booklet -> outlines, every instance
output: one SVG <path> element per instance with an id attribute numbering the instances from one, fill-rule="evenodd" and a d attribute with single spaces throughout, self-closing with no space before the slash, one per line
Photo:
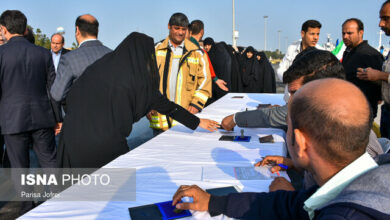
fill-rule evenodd
<path id="1" fill-rule="evenodd" d="M 165 201 L 167 202 L 163 202 L 147 205 L 129 208 L 129 210 L 130 216 L 132 220 L 146 220 L 144 219 L 153 220 L 170 220 L 182 218 L 190 216 L 192 216 L 191 212 L 187 210 L 179 210 L 174 206 L 172 206 L 172 201 Z"/>
<path id="2" fill-rule="evenodd" d="M 217 196 L 225 196 L 231 193 L 238 193 L 238 190 L 233 186 L 230 186 L 226 187 L 222 187 L 218 188 L 206 189 L 205 191 L 212 195 Z"/>
<path id="3" fill-rule="evenodd" d="M 220 141 L 225 141 L 242 142 L 249 142 L 251 138 L 251 136 L 236 136 L 226 135 L 222 135 L 219 140 Z"/>

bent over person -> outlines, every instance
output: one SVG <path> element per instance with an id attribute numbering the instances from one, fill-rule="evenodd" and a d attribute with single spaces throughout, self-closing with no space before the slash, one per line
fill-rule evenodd
<path id="1" fill-rule="evenodd" d="M 154 109 L 175 119 L 192 129 L 200 127 L 213 131 L 217 129 L 217 122 L 198 118 L 181 107 L 162 96 L 158 89 L 159 75 L 158 75 L 153 45 L 153 39 L 145 35 L 137 33 L 132 33 L 112 52 L 107 54 L 87 68 L 72 87 L 67 97 L 68 112 L 64 120 L 62 135 L 59 145 L 57 158 L 60 167 L 85 168 L 99 168 L 129 150 L 126 139 L 132 129 L 132 124 L 147 114 L 150 110 Z"/>

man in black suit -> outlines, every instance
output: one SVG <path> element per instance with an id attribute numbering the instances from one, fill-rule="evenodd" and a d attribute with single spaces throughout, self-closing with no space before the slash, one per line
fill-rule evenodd
<path id="1" fill-rule="evenodd" d="M 60 59 L 62 59 L 63 55 L 64 55 L 71 50 L 64 48 L 64 44 L 65 40 L 63 35 L 56 33 L 51 36 L 51 47 L 50 52 L 52 56 L 53 62 L 55 69 L 55 70 L 57 74 L 57 69 Z M 55 100 L 51 100 L 51 104 L 53 107 L 55 116 L 57 121 L 62 121 L 63 114 L 62 111 L 61 106 L 61 102 L 56 102 Z M 60 129 L 60 124 L 59 124 L 55 131 L 55 135 L 57 135 Z M 63 104 L 65 103 L 64 101 Z"/>
<path id="2" fill-rule="evenodd" d="M 0 32 L 7 39 L 7 44 L 0 47 L 0 73 L 1 77 L 0 82 L 1 89 L 0 108 L 0 123 L 2 132 L 7 148 L 7 153 L 10 160 L 11 168 L 25 168 L 29 167 L 29 146 L 32 146 L 38 158 L 41 168 L 52 167 L 56 167 L 56 152 L 54 136 L 54 131 L 55 121 L 52 108 L 49 101 L 48 91 L 55 77 L 55 73 L 52 59 L 48 50 L 30 43 L 22 36 L 26 30 L 27 19 L 24 14 L 16 10 L 6 10 L 0 17 Z M 21 212 L 25 212 L 34 207 L 31 201 L 28 205 L 24 204 Z"/>
<path id="3" fill-rule="evenodd" d="M 61 34 L 57 33 L 56 33 L 51 36 L 51 50 L 50 50 L 52 55 L 53 61 L 55 68 L 56 72 L 60 60 L 62 56 L 63 55 L 70 51 L 64 47 L 64 43 L 65 39 L 64 38 Z"/>
<path id="4" fill-rule="evenodd" d="M 8 161 L 5 153 L 4 146 L 4 139 L 2 135 L 0 135 L 0 166 L 1 166 L 5 167 L 4 166 L 5 161 Z M 0 32 L 0 46 L 6 43 L 6 40 Z M 0 128 L 0 132 L 1 134 L 1 130 Z"/>
<path id="5" fill-rule="evenodd" d="M 0 48 L 0 70 L 1 78 L 0 123 L 8 149 L 8 155 L 11 161 L 11 167 L 29 167 L 28 157 L 23 156 L 19 153 L 28 151 L 24 147 L 32 143 L 35 151 L 39 151 L 38 156 L 41 167 L 53 167 L 55 164 L 55 148 L 52 135 L 55 122 L 52 109 L 49 102 L 47 91 L 55 77 L 54 67 L 50 54 L 44 48 L 36 46 L 27 41 L 23 36 L 26 29 L 27 18 L 20 11 L 12 10 L 7 10 L 0 16 L 0 26 L 2 34 L 4 35 L 8 42 Z"/>

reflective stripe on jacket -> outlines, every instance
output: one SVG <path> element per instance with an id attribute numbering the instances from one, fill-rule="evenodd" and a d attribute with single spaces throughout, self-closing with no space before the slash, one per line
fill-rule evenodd
<path id="1" fill-rule="evenodd" d="M 184 43 L 183 54 L 180 59 L 176 87 L 176 93 L 175 102 L 187 110 L 190 105 L 201 111 L 209 98 L 211 97 L 211 78 L 208 61 L 206 54 L 190 41 L 186 39 Z M 168 45 L 169 38 L 167 37 L 164 41 L 157 44 L 155 48 L 156 54 L 157 64 L 160 76 L 160 92 L 170 100 L 169 81 L 171 70 L 171 63 L 173 58 L 173 54 Z M 165 115 L 158 114 L 153 116 L 150 125 L 152 128 L 165 130 L 177 123 L 170 118 L 168 122 Z"/>

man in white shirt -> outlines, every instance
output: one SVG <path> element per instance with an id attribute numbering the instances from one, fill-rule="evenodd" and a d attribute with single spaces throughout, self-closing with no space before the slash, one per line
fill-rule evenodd
<path id="1" fill-rule="evenodd" d="M 321 23 L 315 20 L 307 20 L 307 21 L 303 23 L 301 30 L 301 40 L 292 44 L 288 47 L 287 51 L 282 61 L 279 65 L 277 72 L 277 74 L 280 80 L 283 81 L 283 74 L 288 68 L 291 65 L 297 54 L 309 47 L 315 47 L 319 49 L 323 49 L 321 47 L 317 45 L 319 39 L 320 31 L 321 27 L 322 27 Z"/>
<path id="2" fill-rule="evenodd" d="M 301 29 L 301 34 L 302 40 L 289 46 L 285 56 L 280 64 L 278 69 L 277 74 L 280 80 L 283 81 L 283 75 L 286 70 L 291 66 L 296 56 L 302 51 L 310 47 L 315 47 L 319 49 L 323 49 L 317 45 L 319 38 L 321 23 L 315 20 L 309 20 L 304 22 Z M 285 126 L 286 124 L 285 120 L 287 112 L 287 106 L 287 105 L 270 108 L 264 108 L 253 111 L 244 112 L 240 113 L 238 117 L 241 119 L 249 118 L 255 113 L 257 118 L 262 118 L 266 121 L 277 122 L 276 127 Z M 230 115 L 223 119 L 221 124 L 224 129 L 231 130 L 236 124 L 236 116 Z M 284 98 L 287 104 L 290 95 L 286 84 L 285 91 L 285 96 Z M 266 125 L 262 122 L 261 124 L 251 125 L 253 127 L 262 127 Z M 267 124 L 267 126 L 274 127 L 271 124 Z"/>
<path id="3" fill-rule="evenodd" d="M 318 49 L 323 49 L 317 44 L 319 39 L 320 31 L 322 26 L 320 22 L 316 20 L 307 20 L 302 24 L 301 33 L 301 40 L 295 42 L 289 46 L 285 55 L 277 70 L 277 75 L 281 82 L 283 79 L 283 75 L 285 71 L 289 68 L 298 54 L 309 47 L 315 47 Z M 289 97 L 287 89 L 287 85 L 285 88 L 285 96 L 284 98 L 287 104 Z"/>

